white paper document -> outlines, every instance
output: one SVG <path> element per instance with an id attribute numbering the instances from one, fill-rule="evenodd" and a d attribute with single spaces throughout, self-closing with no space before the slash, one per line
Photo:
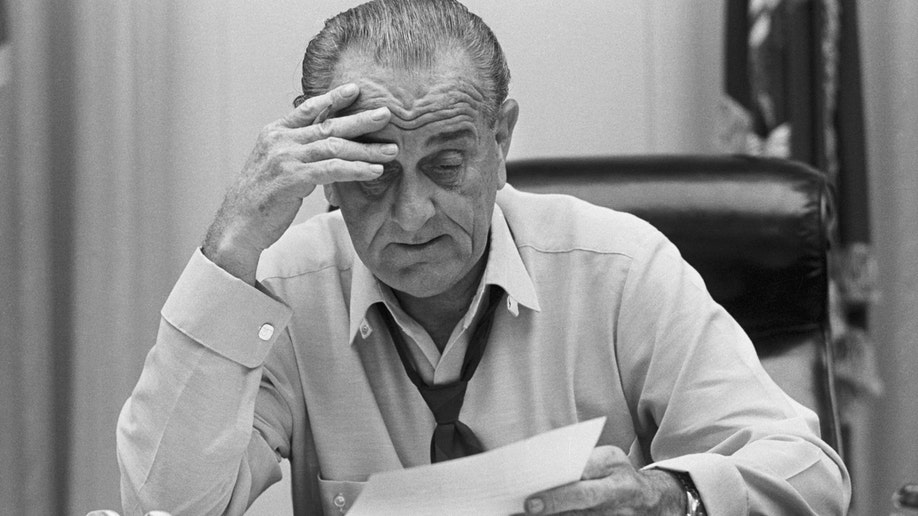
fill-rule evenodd
<path id="1" fill-rule="evenodd" d="M 601 417 L 550 431 L 512 444 L 476 455 L 436 464 L 373 474 L 352 507 L 348 512 L 348 516 L 379 515 L 440 515 L 509 515 L 523 512 L 523 502 L 530 494 L 579 480 L 592 451 L 596 444 L 606 419 Z"/>

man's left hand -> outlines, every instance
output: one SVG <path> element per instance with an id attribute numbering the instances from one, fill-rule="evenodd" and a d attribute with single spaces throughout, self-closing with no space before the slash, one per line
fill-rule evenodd
<path id="1" fill-rule="evenodd" d="M 615 446 L 600 446 L 593 450 L 580 481 L 541 492 L 530 496 L 525 503 L 526 514 L 642 515 L 677 516 L 685 514 L 685 496 L 681 486 L 676 478 L 662 470 L 637 471 L 631 464 L 624 451 Z"/>

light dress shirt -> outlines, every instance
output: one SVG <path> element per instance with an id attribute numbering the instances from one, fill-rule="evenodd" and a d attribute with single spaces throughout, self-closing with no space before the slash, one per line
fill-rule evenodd
<path id="1" fill-rule="evenodd" d="M 124 511 L 134 515 L 154 508 L 180 514 L 239 514 L 267 487 L 280 478 L 279 460 L 291 461 L 293 506 L 296 514 L 334 514 L 349 508 L 367 477 L 374 472 L 427 464 L 434 418 L 406 374 L 378 312 L 385 304 L 406 336 L 413 361 L 426 382 L 443 383 L 457 379 L 486 285 L 498 285 L 508 293 L 497 310 L 488 347 L 468 389 L 460 416 L 488 450 L 565 425 L 601 416 L 608 417 L 598 443 L 625 449 L 635 467 L 656 467 L 689 473 L 711 515 L 845 514 L 850 498 L 850 478 L 838 455 L 819 438 L 816 414 L 790 399 L 765 373 L 747 336 L 733 319 L 711 299 L 701 279 L 663 235 L 642 220 L 565 196 L 526 194 L 507 186 L 499 192 L 492 220 L 486 269 L 471 306 L 441 354 L 425 331 L 399 308 L 394 296 L 357 257 L 340 213 L 322 214 L 292 228 L 261 257 L 256 288 L 246 284 L 195 252 L 164 306 L 158 337 L 146 360 L 141 378 L 120 414 L 117 433 Z"/>

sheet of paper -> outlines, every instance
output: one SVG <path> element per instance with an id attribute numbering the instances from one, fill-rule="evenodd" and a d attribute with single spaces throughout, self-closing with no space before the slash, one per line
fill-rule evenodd
<path id="1" fill-rule="evenodd" d="M 607 418 L 601 417 L 550 431 L 522 441 L 476 455 L 436 464 L 373 474 L 352 507 L 348 512 L 349 516 L 422 514 L 503 515 L 522 513 L 524 499 L 533 493 L 579 480 Z"/>

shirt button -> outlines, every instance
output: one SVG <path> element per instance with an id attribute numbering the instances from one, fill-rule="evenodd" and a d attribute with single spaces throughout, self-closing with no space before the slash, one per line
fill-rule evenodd
<path id="1" fill-rule="evenodd" d="M 260 328 L 258 335 L 259 339 L 264 340 L 262 341 L 267 341 L 271 339 L 274 333 L 275 329 L 273 325 L 268 323 L 264 323 Z"/>
<path id="2" fill-rule="evenodd" d="M 372 329 L 369 324 L 365 321 L 363 321 L 359 328 L 361 335 L 363 339 L 367 339 L 371 334 L 372 333 Z"/>
<path id="3" fill-rule="evenodd" d="M 346 504 L 346 499 L 343 493 L 338 493 L 333 499 L 333 503 L 339 510 L 343 512 Z"/>

